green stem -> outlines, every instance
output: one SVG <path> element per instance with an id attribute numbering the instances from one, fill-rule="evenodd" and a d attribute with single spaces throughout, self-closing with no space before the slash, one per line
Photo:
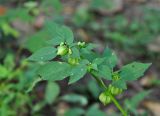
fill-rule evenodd
<path id="1" fill-rule="evenodd" d="M 110 97 L 113 102 L 123 115 L 123 116 L 127 116 L 127 112 L 125 111 L 114 97 L 108 90 L 107 93 Z M 103 81 L 99 78 L 92 72 L 91 73 L 94 78 L 95 78 L 101 88 L 102 87 L 106 92 L 107 88 Z"/>

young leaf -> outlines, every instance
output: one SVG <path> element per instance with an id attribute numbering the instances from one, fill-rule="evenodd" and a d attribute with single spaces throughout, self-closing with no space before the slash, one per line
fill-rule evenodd
<path id="1" fill-rule="evenodd" d="M 104 51 L 103 56 L 104 57 L 106 58 L 106 64 L 112 69 L 116 66 L 118 59 L 115 53 L 113 52 L 108 48 L 107 47 Z"/>
<path id="2" fill-rule="evenodd" d="M 56 51 L 57 51 L 56 48 L 52 47 L 45 47 L 43 48 L 42 48 L 30 56 L 28 59 L 32 61 L 47 61 L 52 59 L 56 57 L 57 56 Z"/>
<path id="3" fill-rule="evenodd" d="M 152 63 L 148 63 L 144 64 L 146 63 L 133 62 L 133 63 L 123 66 L 121 70 L 120 71 L 120 76 L 123 80 L 128 81 L 130 81 L 135 80 L 144 75 L 144 72 L 148 69 L 151 64 Z"/>
<path id="4" fill-rule="evenodd" d="M 71 71 L 69 82 L 69 84 L 71 84 L 79 80 L 83 77 L 84 77 L 85 73 L 86 75 L 87 70 L 87 66 L 83 64 L 79 64 L 75 66 L 74 66 Z"/>
<path id="5" fill-rule="evenodd" d="M 71 67 L 70 65 L 64 62 L 51 62 L 49 63 L 48 63 L 44 65 L 39 68 L 38 73 L 42 78 L 42 79 L 47 80 L 55 81 L 56 80 L 61 80 L 70 75 Z"/>
<path id="6" fill-rule="evenodd" d="M 53 103 L 56 98 L 60 92 L 60 89 L 57 83 L 53 82 L 48 82 L 45 93 L 45 98 L 46 102 L 50 104 Z"/>

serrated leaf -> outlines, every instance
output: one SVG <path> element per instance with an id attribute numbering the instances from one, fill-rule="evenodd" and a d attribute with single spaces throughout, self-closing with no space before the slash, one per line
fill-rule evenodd
<path id="1" fill-rule="evenodd" d="M 58 37 L 56 37 L 52 39 L 47 41 L 47 43 L 55 46 L 60 44 L 60 43 L 65 41 L 64 38 Z"/>
<path id="2" fill-rule="evenodd" d="M 103 57 L 107 58 L 106 59 L 106 64 L 112 69 L 116 66 L 118 59 L 115 53 L 108 48 L 107 48 L 104 50 Z"/>
<path id="3" fill-rule="evenodd" d="M 123 66 L 121 70 L 120 71 L 120 76 L 123 80 L 128 81 L 130 81 L 135 80 L 144 75 L 144 72 L 148 69 L 151 64 L 152 63 L 148 63 L 144 64 L 146 63 L 133 62 L 133 63 Z"/>
<path id="4" fill-rule="evenodd" d="M 105 62 L 106 58 L 105 57 L 103 58 L 95 58 L 92 63 L 94 63 L 98 65 L 103 64 L 101 63 Z"/>
<path id="5" fill-rule="evenodd" d="M 108 66 L 104 65 L 103 65 L 99 67 L 98 70 L 100 77 L 104 77 L 103 78 L 108 80 L 112 80 L 112 71 Z"/>
<path id="6" fill-rule="evenodd" d="M 60 89 L 58 84 L 54 82 L 48 82 L 45 93 L 45 101 L 50 104 L 53 103 L 60 92 Z"/>
<path id="7" fill-rule="evenodd" d="M 57 80 L 61 80 L 65 78 L 70 75 L 71 67 L 69 64 L 62 62 L 52 62 L 48 63 L 44 65 L 39 68 L 38 73 L 42 78 L 42 79 L 47 80 L 55 81 Z"/>
<path id="8" fill-rule="evenodd" d="M 36 52 L 31 55 L 28 59 L 32 61 L 47 61 L 52 59 L 56 57 L 57 55 L 56 50 L 57 52 L 56 48 L 52 47 L 46 47 L 42 48 Z"/>
<path id="9" fill-rule="evenodd" d="M 57 45 L 61 43 L 61 42 L 65 42 L 69 45 L 73 43 L 73 37 L 74 39 L 73 34 L 74 33 L 70 30 L 71 29 L 65 26 L 62 26 L 53 22 L 47 21 L 45 24 L 45 29 L 51 34 L 53 39 L 49 41 L 52 42 L 49 44 L 56 45 Z"/>
<path id="10" fill-rule="evenodd" d="M 85 73 L 86 75 L 87 70 L 87 66 L 83 64 L 79 64 L 77 65 L 72 68 L 69 80 L 69 84 L 75 83 L 75 82 L 79 80 L 83 77 L 84 77 Z"/>

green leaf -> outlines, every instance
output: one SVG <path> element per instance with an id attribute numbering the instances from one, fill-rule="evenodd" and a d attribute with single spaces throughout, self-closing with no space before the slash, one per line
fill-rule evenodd
<path id="1" fill-rule="evenodd" d="M 99 76 L 105 78 L 103 79 L 112 80 L 112 71 L 108 66 L 104 65 L 103 65 L 99 67 L 98 70 Z"/>
<path id="2" fill-rule="evenodd" d="M 74 33 L 70 30 L 71 29 L 65 26 L 62 26 L 50 21 L 47 21 L 45 24 L 45 28 L 48 32 L 49 33 L 50 33 L 53 39 L 48 42 L 49 43 L 50 41 L 50 44 L 55 45 L 57 45 L 61 43 L 61 42 L 65 42 L 69 45 L 73 43 L 73 37 L 74 39 L 73 34 Z"/>
<path id="3" fill-rule="evenodd" d="M 52 59 L 56 57 L 57 55 L 56 50 L 57 52 L 56 48 L 52 47 L 46 47 L 42 48 L 33 54 L 29 57 L 29 60 L 34 61 L 47 61 Z"/>
<path id="4" fill-rule="evenodd" d="M 47 80 L 55 81 L 56 80 L 61 80 L 65 78 L 70 75 L 71 67 L 69 64 L 62 62 L 52 62 L 48 63 L 44 65 L 39 68 L 38 73 L 42 78 L 42 79 Z"/>
<path id="5" fill-rule="evenodd" d="M 60 43 L 65 41 L 64 38 L 62 38 L 58 36 L 59 37 L 56 37 L 52 39 L 47 41 L 47 43 L 55 46 L 60 44 Z"/>
<path id="6" fill-rule="evenodd" d="M 92 105 L 88 110 L 87 109 L 86 116 L 106 116 L 106 114 L 102 111 L 100 110 L 98 105 L 96 104 Z"/>
<path id="7" fill-rule="evenodd" d="M 6 77 L 9 73 L 8 69 L 2 65 L 0 63 L 0 77 Z"/>
<path id="8" fill-rule="evenodd" d="M 87 70 L 87 66 L 83 64 L 79 64 L 75 66 L 74 66 L 71 71 L 69 82 L 69 84 L 75 83 L 75 82 L 79 80 L 83 77 L 84 77 L 85 73 L 86 75 Z"/>
<path id="9" fill-rule="evenodd" d="M 72 54 L 71 53 L 70 57 L 75 58 L 80 58 L 80 54 L 78 49 L 76 47 L 72 47 L 74 48 L 71 48 Z"/>
<path id="10" fill-rule="evenodd" d="M 45 93 L 45 101 L 50 104 L 54 102 L 55 101 L 57 96 L 59 95 L 60 91 L 59 85 L 57 83 L 53 82 L 48 82 Z"/>
<path id="11" fill-rule="evenodd" d="M 143 63 L 142 63 L 135 62 L 131 63 L 122 67 L 122 69 L 120 71 L 120 76 L 123 80 L 128 81 L 130 81 L 135 80 L 144 75 L 144 72 L 148 69 L 151 64 L 152 63 L 145 63 L 147 64 Z"/>
<path id="12" fill-rule="evenodd" d="M 142 91 L 140 92 L 134 96 L 130 99 L 126 99 L 125 102 L 125 107 L 130 111 L 135 114 L 137 114 L 137 111 L 136 110 L 139 104 L 146 96 L 150 94 L 150 91 Z"/>
<path id="13" fill-rule="evenodd" d="M 46 44 L 45 42 L 47 41 L 44 39 L 49 38 L 48 35 L 49 35 L 46 31 L 42 30 L 34 34 L 29 37 L 26 38 L 26 42 L 24 43 L 24 47 L 32 52 L 34 52 L 47 45 Z"/>
<path id="14" fill-rule="evenodd" d="M 92 63 L 94 63 L 98 65 L 99 65 L 105 62 L 106 58 L 105 57 L 103 58 L 95 58 Z"/>
<path id="15" fill-rule="evenodd" d="M 103 57 L 107 58 L 106 59 L 106 63 L 105 61 L 106 65 L 107 65 L 112 69 L 116 66 L 118 59 L 115 53 L 113 52 L 108 48 L 107 48 L 104 50 Z"/>
<path id="16" fill-rule="evenodd" d="M 85 111 L 83 109 L 79 108 L 72 108 L 68 110 L 67 110 L 64 115 L 65 116 L 82 116 L 80 115 L 84 114 Z"/>
<path id="17" fill-rule="evenodd" d="M 123 89 L 127 89 L 127 86 L 125 81 L 121 79 L 114 81 L 112 83 L 113 86 Z"/>
<path id="18" fill-rule="evenodd" d="M 37 78 L 35 79 L 34 80 L 26 92 L 29 93 L 27 92 L 31 92 L 38 82 L 39 84 L 39 82 L 43 80 L 41 78 Z"/>
<path id="19" fill-rule="evenodd" d="M 95 81 L 96 80 L 93 80 L 89 81 L 89 83 L 87 85 L 89 91 L 93 96 L 96 100 L 97 99 L 101 91 L 100 88 Z"/>
<path id="20" fill-rule="evenodd" d="M 7 55 L 4 60 L 4 65 L 9 71 L 13 70 L 13 69 L 15 66 L 16 65 L 14 61 L 14 55 L 12 54 L 7 54 Z"/>
<path id="21" fill-rule="evenodd" d="M 83 106 L 87 105 L 88 101 L 86 97 L 76 94 L 68 94 L 64 96 L 61 98 L 61 99 L 68 102 L 72 103 L 76 103 L 77 104 L 78 103 Z"/>

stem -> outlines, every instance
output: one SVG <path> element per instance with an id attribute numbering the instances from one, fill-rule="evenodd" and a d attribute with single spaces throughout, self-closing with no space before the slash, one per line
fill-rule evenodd
<path id="1" fill-rule="evenodd" d="M 112 94 L 108 91 L 107 92 L 107 93 L 110 97 L 113 102 L 123 115 L 123 116 L 127 116 L 127 113 L 118 102 Z M 91 75 L 95 78 L 101 88 L 102 87 L 106 92 L 107 88 L 103 81 L 94 74 L 94 72 L 91 72 Z"/>

